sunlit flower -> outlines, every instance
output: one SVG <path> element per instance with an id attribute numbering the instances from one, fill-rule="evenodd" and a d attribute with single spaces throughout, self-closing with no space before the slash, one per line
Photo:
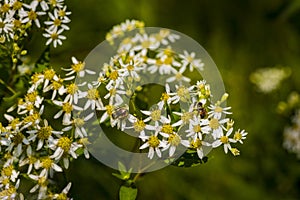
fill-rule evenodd
<path id="1" fill-rule="evenodd" d="M 148 157 L 149 159 L 153 159 L 155 152 L 157 156 L 160 157 L 162 156 L 161 152 L 161 148 L 165 148 L 166 147 L 166 143 L 160 140 L 157 136 L 158 132 L 157 131 L 154 135 L 148 136 L 140 136 L 140 137 L 144 142 L 146 139 L 146 143 L 144 143 L 141 147 L 140 145 L 140 149 L 144 149 L 149 148 Z"/>
<path id="2" fill-rule="evenodd" d="M 58 45 L 62 45 L 62 40 L 65 40 L 66 38 L 66 36 L 60 35 L 63 33 L 64 29 L 52 28 L 54 29 L 46 29 L 44 30 L 48 33 L 44 33 L 43 35 L 45 38 L 49 38 L 46 43 L 46 45 L 48 45 L 52 43 L 53 43 L 54 48 L 56 48 L 58 43 Z"/>
<path id="3" fill-rule="evenodd" d="M 229 137 L 233 130 L 233 128 L 232 128 L 227 131 L 226 135 L 221 135 L 221 137 L 218 137 L 217 140 L 212 143 L 212 147 L 215 148 L 221 145 L 223 145 L 224 149 L 224 152 L 227 153 L 229 148 L 230 150 L 231 148 L 230 142 L 231 143 L 237 142 L 234 139 L 230 138 Z"/>

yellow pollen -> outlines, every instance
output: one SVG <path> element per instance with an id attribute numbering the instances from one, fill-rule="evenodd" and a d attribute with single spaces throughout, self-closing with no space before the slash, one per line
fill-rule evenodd
<path id="1" fill-rule="evenodd" d="M 71 67 L 74 71 L 78 73 L 79 72 L 83 70 L 85 66 L 85 63 L 79 61 L 77 64 L 73 64 Z"/>
<path id="2" fill-rule="evenodd" d="M 35 92 L 28 93 L 25 98 L 27 101 L 34 103 L 36 101 L 37 95 L 38 97 L 37 91 L 33 91 Z"/>
<path id="3" fill-rule="evenodd" d="M 67 137 L 61 137 L 58 141 L 57 146 L 63 149 L 65 151 L 63 152 L 67 152 L 69 151 L 71 147 L 71 143 L 72 143 L 70 139 Z"/>
<path id="4" fill-rule="evenodd" d="M 218 120 L 216 118 L 212 118 L 209 122 L 209 126 L 213 129 L 218 129 L 220 125 Z"/>
<path id="5" fill-rule="evenodd" d="M 164 124 L 161 129 L 161 132 L 169 134 L 173 134 L 173 127 L 169 124 Z"/>
<path id="6" fill-rule="evenodd" d="M 182 114 L 184 115 L 181 116 L 181 119 L 185 125 L 186 124 L 189 123 L 189 120 L 192 119 L 192 114 L 194 113 L 190 112 L 186 112 Z"/>
<path id="7" fill-rule="evenodd" d="M 142 132 L 140 131 L 144 130 L 145 126 L 146 126 L 143 120 L 137 120 L 134 124 L 134 128 L 136 132 Z"/>
<path id="8" fill-rule="evenodd" d="M 23 139 L 24 139 L 24 135 L 21 133 L 17 133 L 12 139 L 14 143 L 14 144 L 18 145 L 18 144 L 22 143 Z"/>
<path id="9" fill-rule="evenodd" d="M 180 143 L 181 139 L 178 135 L 174 134 L 171 134 L 168 139 L 168 142 L 173 146 L 178 146 Z"/>
<path id="10" fill-rule="evenodd" d="M 201 132 L 201 126 L 200 125 L 197 125 L 193 126 L 193 130 L 196 134 L 197 133 Z"/>
<path id="11" fill-rule="evenodd" d="M 61 20 L 59 19 L 55 19 L 53 22 L 54 25 L 56 26 L 60 26 L 61 24 Z"/>
<path id="12" fill-rule="evenodd" d="M 52 80 L 55 75 L 55 71 L 52 69 L 47 69 L 44 71 L 44 75 L 45 79 Z"/>
<path id="13" fill-rule="evenodd" d="M 153 121 L 158 121 L 160 119 L 161 115 L 161 110 L 155 110 L 151 112 L 150 116 Z"/>
<path id="14" fill-rule="evenodd" d="M 114 70 L 116 71 L 112 71 L 109 76 L 110 79 L 115 80 L 119 77 L 118 71 Z"/>
<path id="15" fill-rule="evenodd" d="M 156 65 L 159 66 L 161 66 L 163 64 L 162 60 L 158 59 L 156 61 Z"/>
<path id="16" fill-rule="evenodd" d="M 58 38 L 58 34 L 57 33 L 52 33 L 50 36 L 53 40 L 57 40 Z"/>
<path id="17" fill-rule="evenodd" d="M 223 108 L 219 106 L 217 106 L 214 111 L 220 113 L 223 111 Z"/>
<path id="18" fill-rule="evenodd" d="M 89 99 L 95 100 L 99 98 L 100 96 L 98 90 L 95 88 L 91 88 L 93 89 L 90 89 L 86 92 L 88 92 L 87 97 Z"/>
<path id="19" fill-rule="evenodd" d="M 8 12 L 10 9 L 10 5 L 8 4 L 3 4 L 1 7 L 1 11 L 4 13 Z"/>
<path id="20" fill-rule="evenodd" d="M 220 139 L 220 140 L 223 144 L 227 144 L 229 141 L 228 137 L 226 136 L 222 136 Z"/>
<path id="21" fill-rule="evenodd" d="M 75 126 L 80 127 L 82 127 L 83 126 L 85 122 L 84 123 L 84 119 L 79 118 L 75 118 L 77 119 L 73 119 L 75 120 L 73 121 L 75 125 Z"/>
<path id="22" fill-rule="evenodd" d="M 158 138 L 157 137 L 157 136 L 152 135 L 151 137 L 150 135 L 148 142 L 149 146 L 155 148 L 159 146 L 160 142 Z"/>
<path id="23" fill-rule="evenodd" d="M 10 176 L 12 175 L 13 170 L 13 166 L 11 165 L 7 166 L 9 167 L 5 167 L 2 169 L 2 173 L 0 174 L 2 174 L 9 177 Z"/>
<path id="24" fill-rule="evenodd" d="M 68 94 L 72 94 L 72 95 L 76 93 L 78 91 L 78 87 L 75 83 L 71 83 L 71 84 L 67 86 L 67 92 Z"/>
<path id="25" fill-rule="evenodd" d="M 169 95 L 165 92 L 164 92 L 161 97 L 161 100 L 167 101 L 169 99 Z"/>
<path id="26" fill-rule="evenodd" d="M 44 139 L 42 140 L 48 139 L 51 135 L 53 130 L 51 126 L 47 126 L 43 127 L 40 127 L 42 128 L 38 131 L 37 136 L 39 139 Z"/>
<path id="27" fill-rule="evenodd" d="M 132 65 L 128 65 L 127 68 L 128 71 L 130 71 L 134 70 L 134 66 Z"/>
<path id="28" fill-rule="evenodd" d="M 202 141 L 201 140 L 197 138 L 197 139 L 190 142 L 190 144 L 191 148 L 195 148 L 196 149 L 202 147 Z"/>
<path id="29" fill-rule="evenodd" d="M 66 12 L 65 11 L 60 9 L 58 12 L 58 16 L 61 17 L 62 17 L 66 16 Z"/>
<path id="30" fill-rule="evenodd" d="M 146 40 L 142 42 L 141 45 L 144 49 L 146 49 L 150 47 L 151 43 L 150 41 Z"/>
<path id="31" fill-rule="evenodd" d="M 54 90 L 59 90 L 62 86 L 62 84 L 63 80 L 61 79 L 57 80 L 59 81 L 53 81 L 52 84 Z"/>
<path id="32" fill-rule="evenodd" d="M 36 20 L 37 19 L 37 15 L 35 11 L 32 10 L 28 12 L 28 16 L 29 20 Z"/>
<path id="33" fill-rule="evenodd" d="M 71 113 L 73 109 L 72 104 L 71 104 L 68 102 L 64 103 L 63 102 L 62 110 L 67 113 Z"/>
<path id="34" fill-rule="evenodd" d="M 52 159 L 48 157 L 45 158 L 44 157 L 41 161 L 41 164 L 43 168 L 48 169 L 50 169 L 53 163 Z"/>
<path id="35" fill-rule="evenodd" d="M 171 65 L 173 61 L 173 58 L 172 57 L 168 57 L 164 60 L 164 64 L 169 65 Z"/>
<path id="36" fill-rule="evenodd" d="M 111 105 L 107 105 L 106 107 L 105 105 L 107 114 L 111 116 L 114 110 L 114 107 Z"/>
<path id="37" fill-rule="evenodd" d="M 13 5 L 13 9 L 16 10 L 18 10 L 22 8 L 23 3 L 19 1 L 15 1 Z"/>
<path id="38" fill-rule="evenodd" d="M 68 199 L 66 194 L 65 193 L 61 193 L 55 198 L 58 200 L 67 200 Z"/>
<path id="39" fill-rule="evenodd" d="M 238 132 L 235 132 L 233 139 L 237 141 L 242 139 L 242 134 L 241 133 L 237 131 Z"/>

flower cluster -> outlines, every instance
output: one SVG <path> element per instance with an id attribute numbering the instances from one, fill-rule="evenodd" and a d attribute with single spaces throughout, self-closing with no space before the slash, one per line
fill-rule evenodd
<path id="1" fill-rule="evenodd" d="M 280 85 L 282 81 L 290 76 L 291 72 L 291 70 L 289 68 L 285 67 L 286 68 L 280 67 L 273 67 L 271 68 L 261 68 L 254 72 L 250 75 L 250 80 L 252 83 L 256 85 L 259 90 L 260 91 L 264 93 L 269 93 L 277 89 Z"/>
<path id="2" fill-rule="evenodd" d="M 123 131 L 133 131 L 143 142 L 139 149 L 148 149 L 148 157 L 151 159 L 156 155 L 161 158 L 163 152 L 168 152 L 167 157 L 172 158 L 176 153 L 177 147 L 182 146 L 196 152 L 201 160 L 207 153 L 205 149 L 217 148 L 222 145 L 226 154 L 229 150 L 235 155 L 239 155 L 239 150 L 230 146 L 233 143 L 242 143 L 248 132 L 238 130 L 233 133 L 233 120 L 226 117 L 227 114 L 231 114 L 230 107 L 226 107 L 225 104 L 228 94 L 224 94 L 220 100 L 214 103 L 210 100 L 212 96 L 209 84 L 204 80 L 197 81 L 195 85 L 190 85 L 191 79 L 185 75 L 193 71 L 196 73 L 200 71 L 204 70 L 204 64 L 201 59 L 197 57 L 195 52 L 189 52 L 185 50 L 181 52 L 177 52 L 172 48 L 172 44 L 181 39 L 180 36 L 166 29 L 160 29 L 157 33 L 146 34 L 147 29 L 142 28 L 129 35 L 125 34 L 126 31 L 130 31 L 135 24 L 142 24 L 141 22 L 135 21 L 125 21 L 127 22 L 113 28 L 109 36 L 114 35 L 114 39 L 120 38 L 120 43 L 117 47 L 118 54 L 111 58 L 109 62 L 104 64 L 103 68 L 99 73 L 97 80 L 93 81 L 89 88 L 94 90 L 94 87 L 105 87 L 106 93 L 103 98 L 108 103 L 104 104 L 99 97 L 96 109 L 104 111 L 100 118 L 100 123 L 108 122 L 112 127 L 116 127 Z M 128 109 L 135 103 L 132 99 L 137 91 L 141 90 L 150 81 L 156 81 L 163 84 L 165 90 L 161 93 L 161 97 L 155 105 L 149 106 L 147 110 L 139 109 L 138 105 L 134 105 L 132 109 Z"/>
<path id="3" fill-rule="evenodd" d="M 124 33 L 133 31 L 137 28 L 143 27 L 143 22 L 131 20 L 114 27 L 107 37 L 112 45 L 114 40 L 122 39 L 115 54 L 102 68 L 91 69 L 84 63 L 72 56 L 72 65 L 68 68 L 63 68 L 64 74 L 59 74 L 52 68 L 47 68 L 32 75 L 30 85 L 25 96 L 18 100 L 17 104 L 8 109 L 4 116 L 6 121 L 0 124 L 0 151 L 1 155 L 0 198 L 5 199 L 25 198 L 19 190 L 19 186 L 27 179 L 34 183 L 29 192 L 37 199 L 68 199 L 67 195 L 72 183 L 68 183 L 62 191 L 55 189 L 54 173 L 62 173 L 68 168 L 71 161 L 81 155 L 89 159 L 89 153 L 87 149 L 91 132 L 85 124 L 94 122 L 94 117 L 98 117 L 100 123 L 125 131 L 132 131 L 143 144 L 138 148 L 144 152 L 147 148 L 148 158 L 161 157 L 167 151 L 165 159 L 174 157 L 180 147 L 196 152 L 200 160 L 207 155 L 209 149 L 223 146 L 225 153 L 229 151 L 234 155 L 239 155 L 239 150 L 231 146 L 235 143 L 242 143 L 248 133 L 243 130 L 233 131 L 234 120 L 226 117 L 230 113 L 230 107 L 225 106 L 228 95 L 226 92 L 217 102 L 212 102 L 212 96 L 210 86 L 205 80 L 199 80 L 194 84 L 190 84 L 192 80 L 186 75 L 191 72 L 196 73 L 203 70 L 205 66 L 201 59 L 197 57 L 195 52 L 189 52 L 185 50 L 177 52 L 172 48 L 172 44 L 179 40 L 180 36 L 166 29 L 162 29 L 156 33 L 147 34 L 145 29 L 139 29 L 128 37 Z M 48 15 L 52 20 L 44 22 L 48 27 L 44 35 L 69 29 L 65 25 L 68 21 L 66 7 L 62 5 L 63 1 L 34 1 L 29 5 L 8 0 L 4 4 L 10 9 L 14 8 L 14 3 L 20 3 L 21 7 L 11 14 L 20 16 L 20 12 L 28 12 L 35 13 L 36 18 L 28 19 L 35 23 L 39 27 L 38 16 L 50 10 L 55 13 Z M 142 110 L 135 100 L 137 92 L 147 88 L 147 83 L 155 83 L 163 82 L 164 90 L 160 95 L 161 97 L 154 105 L 150 105 L 146 98 L 142 100 L 146 106 Z M 9 29 L 5 34 L 6 39 L 12 39 Z"/>
<path id="4" fill-rule="evenodd" d="M 64 0 L 57 0 L 53 1 L 43 0 L 34 0 L 29 2 L 31 3 L 26 3 L 20 0 L 3 0 L 0 5 L 0 42 L 5 43 L 6 41 L 11 42 L 11 41 L 16 45 L 24 38 L 28 37 L 28 33 L 34 25 L 38 28 L 43 28 L 46 32 L 42 35 L 47 39 L 46 46 L 52 43 L 54 47 L 62 44 L 62 40 L 67 38 L 61 34 L 66 30 L 70 30 L 67 25 L 70 21 L 68 16 L 72 13 L 68 11 L 67 12 L 67 8 L 64 4 Z"/>

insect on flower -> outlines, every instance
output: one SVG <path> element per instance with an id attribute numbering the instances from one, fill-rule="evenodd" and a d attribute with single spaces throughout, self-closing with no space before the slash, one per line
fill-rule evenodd
<path id="1" fill-rule="evenodd" d="M 204 107 L 202 102 L 195 102 L 194 105 L 194 110 L 197 114 L 198 115 L 203 119 L 204 117 L 205 119 L 207 115 L 207 111 L 205 107 Z"/>
<path id="2" fill-rule="evenodd" d="M 129 112 L 128 108 L 125 106 L 121 106 L 123 107 L 119 107 L 114 110 L 112 114 L 112 118 L 115 120 L 120 120 L 126 118 L 128 116 Z"/>

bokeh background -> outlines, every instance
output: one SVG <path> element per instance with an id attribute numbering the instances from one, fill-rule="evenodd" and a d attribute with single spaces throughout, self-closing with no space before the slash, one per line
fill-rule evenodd
<path id="1" fill-rule="evenodd" d="M 277 103 L 281 100 L 285 100 L 287 95 L 292 91 L 300 91 L 300 0 L 266 0 L 262 1 L 244 0 L 181 0 L 73 0 L 67 2 L 72 13 L 70 26 L 71 30 L 67 32 L 68 39 L 63 46 L 53 50 L 51 56 L 53 66 L 68 66 L 72 55 L 82 60 L 97 45 L 104 40 L 106 32 L 110 30 L 112 26 L 128 19 L 136 19 L 144 21 L 147 26 L 170 28 L 186 34 L 201 44 L 211 56 L 221 72 L 226 89 L 230 94 L 228 104 L 232 106 L 236 127 L 245 128 L 249 133 L 244 145 L 240 145 L 241 155 L 237 157 L 223 154 L 222 149 L 211 154 L 208 163 L 192 168 L 181 168 L 170 166 L 161 170 L 147 174 L 138 181 L 137 186 L 139 188 L 138 199 L 142 200 L 151 199 L 174 200 L 193 200 L 212 199 L 216 200 L 237 199 L 249 200 L 256 199 L 280 199 L 293 200 L 300 199 L 300 162 L 294 154 L 289 154 L 282 146 L 284 126 L 288 123 L 288 119 L 276 114 Z M 121 182 L 111 175 L 112 170 L 93 159 L 88 160 L 78 159 L 73 164 L 68 172 L 68 179 L 74 183 L 71 192 L 74 199 L 117 199 Z M 292 74 L 290 78 L 284 82 L 279 90 L 270 94 L 259 93 L 249 80 L 249 75 L 259 67 L 287 66 L 291 68 Z"/>

